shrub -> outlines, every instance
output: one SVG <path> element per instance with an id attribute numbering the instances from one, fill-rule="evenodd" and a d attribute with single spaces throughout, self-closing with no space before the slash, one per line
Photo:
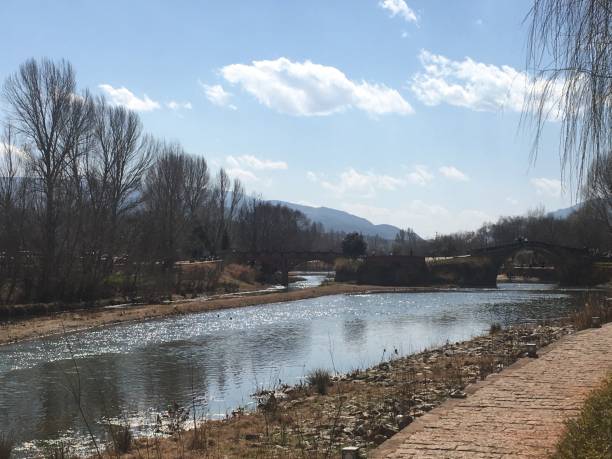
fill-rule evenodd
<path id="1" fill-rule="evenodd" d="M 489 331 L 489 332 L 491 335 L 496 334 L 502 331 L 502 327 L 500 323 L 496 322 L 496 323 L 491 324 Z"/>
<path id="2" fill-rule="evenodd" d="M 557 449 L 553 457 L 561 459 L 570 458 L 610 458 L 612 443 L 612 374 L 601 388 L 593 392 L 585 403 L 578 418 L 567 421 L 564 435 L 558 444 Z"/>
<path id="3" fill-rule="evenodd" d="M 609 309 L 603 305 L 599 304 L 594 304 L 590 301 L 585 304 L 585 307 L 573 313 L 570 317 L 570 322 L 574 325 L 577 330 L 581 330 L 591 328 L 592 322 L 592 317 L 600 317 L 601 324 L 609 322 L 612 318 Z"/>
<path id="4" fill-rule="evenodd" d="M 60 443 L 46 448 L 44 454 L 44 459 L 73 459 L 77 457 L 77 456 L 71 453 L 71 449 L 69 445 L 60 442 Z"/>
<path id="5" fill-rule="evenodd" d="M 363 264 L 363 260 L 359 259 L 339 258 L 335 261 L 334 270 L 339 271 L 357 272 L 360 266 Z"/>
<path id="6" fill-rule="evenodd" d="M 307 377 L 307 381 L 309 385 L 316 388 L 317 392 L 321 395 L 327 394 L 328 388 L 331 384 L 331 376 L 328 370 L 323 369 L 319 368 L 314 370 L 309 373 Z"/>
<path id="7" fill-rule="evenodd" d="M 114 425 L 110 425 L 109 428 L 112 439 L 114 451 L 120 454 L 126 453 L 130 451 L 132 446 L 133 436 L 129 425 L 127 422 L 123 424 L 118 426 Z"/>
<path id="8" fill-rule="evenodd" d="M 0 432 L 0 459 L 9 459 L 14 446 L 14 442 L 12 438 L 8 435 Z"/>

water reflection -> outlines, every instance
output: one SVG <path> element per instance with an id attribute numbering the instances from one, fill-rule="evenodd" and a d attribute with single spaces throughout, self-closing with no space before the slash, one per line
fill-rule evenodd
<path id="1" fill-rule="evenodd" d="M 344 340 L 347 345 L 356 347 L 364 345 L 365 343 L 367 328 L 367 322 L 360 318 L 356 317 L 345 320 L 343 324 L 343 332 Z"/>
<path id="2" fill-rule="evenodd" d="M 69 348 L 74 349 L 80 375 L 81 395 L 87 415 L 98 435 L 103 436 L 102 420 L 126 417 L 143 430 L 149 429 L 156 412 L 166 409 L 172 401 L 189 407 L 196 398 L 198 415 L 219 416 L 234 408 L 251 402 L 249 395 L 259 386 L 269 386 L 279 381 L 296 383 L 313 367 L 335 367 L 339 372 L 370 365 L 397 348 L 400 353 L 409 353 L 450 340 L 457 341 L 482 332 L 494 321 L 504 324 L 564 315 L 574 307 L 576 293 L 553 290 L 545 286 L 514 286 L 497 289 L 406 294 L 340 295 L 287 303 L 188 315 L 140 323 L 126 324 L 71 335 L 65 339 L 53 338 L 0 347 L 0 429 L 18 433 L 20 441 L 56 438 L 60 436 L 85 437 L 86 432 L 71 390 L 79 383 Z"/>

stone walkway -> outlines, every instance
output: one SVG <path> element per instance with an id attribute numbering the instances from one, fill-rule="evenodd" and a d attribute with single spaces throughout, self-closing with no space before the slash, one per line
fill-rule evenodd
<path id="1" fill-rule="evenodd" d="M 596 388 L 612 369 L 612 323 L 601 328 L 586 330 L 564 338 L 539 352 L 540 357 L 536 359 L 521 359 L 502 373 L 489 376 L 486 380 L 470 388 L 468 397 L 461 400 L 450 400 L 419 419 L 384 443 L 368 456 L 374 458 L 404 458 L 425 457 L 448 458 L 541 458 L 550 456 L 563 430 L 565 418 L 577 415 L 587 395 Z"/>

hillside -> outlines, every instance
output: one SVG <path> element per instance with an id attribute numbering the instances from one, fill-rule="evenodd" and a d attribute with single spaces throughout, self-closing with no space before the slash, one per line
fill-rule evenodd
<path id="1" fill-rule="evenodd" d="M 326 230 L 344 232 L 358 232 L 370 236 L 378 236 L 382 238 L 392 240 L 400 230 L 397 226 L 382 224 L 377 225 L 364 218 L 340 210 L 324 207 L 314 207 L 282 201 L 270 201 L 276 204 L 280 204 L 299 211 L 308 217 L 311 221 L 320 223 L 324 226 Z"/>

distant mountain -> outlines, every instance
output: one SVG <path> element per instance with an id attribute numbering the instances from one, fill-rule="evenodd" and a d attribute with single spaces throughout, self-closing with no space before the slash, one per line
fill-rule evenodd
<path id="1" fill-rule="evenodd" d="M 547 215 L 554 218 L 554 219 L 563 220 L 567 218 L 574 213 L 582 208 L 585 203 L 579 203 L 575 205 L 567 208 L 560 209 L 553 211 L 549 212 Z"/>
<path id="2" fill-rule="evenodd" d="M 324 207 L 314 207 L 282 201 L 271 201 L 272 203 L 284 205 L 290 208 L 301 212 L 312 221 L 320 223 L 324 226 L 326 230 L 344 232 L 358 232 L 370 236 L 378 236 L 382 238 L 390 240 L 394 239 L 400 229 L 396 226 L 385 224 L 376 225 L 364 218 L 340 210 Z"/>

